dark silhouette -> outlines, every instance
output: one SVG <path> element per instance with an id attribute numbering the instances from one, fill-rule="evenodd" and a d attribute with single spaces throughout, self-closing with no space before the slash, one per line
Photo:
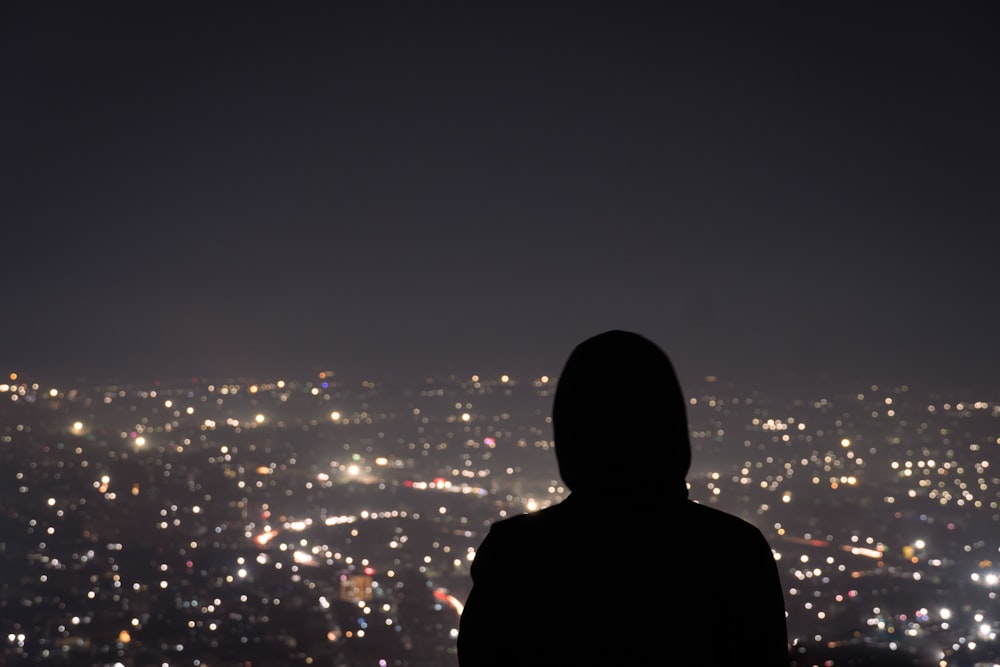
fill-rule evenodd
<path id="1" fill-rule="evenodd" d="M 683 665 L 764 667 L 789 664 L 783 593 L 770 547 L 760 530 L 742 519 L 687 499 L 686 477 L 691 458 L 685 402 L 671 362 L 662 349 L 638 334 L 611 330 L 582 342 L 571 354 L 558 381 L 552 413 L 556 456 L 561 477 L 571 493 L 564 501 L 543 510 L 495 522 L 481 544 L 471 569 L 473 585 L 459 625 L 458 656 L 460 667 L 504 666 Z"/>

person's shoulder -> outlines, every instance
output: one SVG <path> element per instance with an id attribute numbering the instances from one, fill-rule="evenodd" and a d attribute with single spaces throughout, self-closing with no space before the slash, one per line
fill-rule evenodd
<path id="1" fill-rule="evenodd" d="M 684 504 L 684 510 L 689 520 L 697 524 L 715 527 L 729 535 L 740 534 L 762 536 L 760 529 L 748 521 L 738 516 L 714 507 L 693 501 L 687 500 Z"/>
<path id="2" fill-rule="evenodd" d="M 486 540 L 493 548 L 522 549 L 536 548 L 541 545 L 560 540 L 562 536 L 580 531 L 582 519 L 570 504 L 564 501 L 538 510 L 508 517 L 494 522 L 490 526 Z"/>
<path id="3" fill-rule="evenodd" d="M 562 521 L 567 513 L 566 506 L 562 503 L 558 503 L 539 510 L 524 513 L 511 516 L 495 522 L 491 526 L 490 531 L 499 534 L 511 534 L 532 531 L 544 530 L 548 526 Z"/>
<path id="4" fill-rule="evenodd" d="M 734 525 L 742 525 L 753 526 L 748 521 L 736 515 L 718 508 L 692 500 L 686 500 L 683 505 L 683 509 L 690 515 L 706 521 L 711 521 L 728 523 Z"/>
<path id="5" fill-rule="evenodd" d="M 553 507 L 508 517 L 493 522 L 477 551 L 476 562 L 472 568 L 482 571 L 486 563 L 504 563 L 506 568 L 513 567 L 530 555 L 546 548 L 555 536 L 562 531 L 559 527 L 564 523 L 558 518 L 562 511 Z"/>

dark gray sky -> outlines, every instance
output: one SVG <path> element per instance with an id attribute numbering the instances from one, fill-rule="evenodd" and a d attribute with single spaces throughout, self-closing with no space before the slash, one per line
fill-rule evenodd
<path id="1" fill-rule="evenodd" d="M 997 273 L 1000 209 L 999 21 L 993 3 L 688 3 L 612 3 L 6 2 L 0 9 L 0 213 L 3 281 L 0 368 L 54 381 L 226 376 L 304 376 L 316 366 L 385 380 L 468 373 L 556 374 L 575 342 L 607 328 L 628 328 L 646 334 L 667 349 L 687 385 L 710 373 L 746 386 L 819 386 L 820 380 L 1000 391 L 1000 315 Z"/>

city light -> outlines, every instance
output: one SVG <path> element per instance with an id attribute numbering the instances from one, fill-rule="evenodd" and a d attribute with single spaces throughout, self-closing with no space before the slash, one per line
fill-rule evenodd
<path id="1" fill-rule="evenodd" d="M 379 638 L 375 628 L 406 628 L 394 583 L 411 576 L 430 583 L 435 607 L 424 613 L 449 613 L 433 640 L 444 652 L 454 645 L 463 596 L 440 587 L 440 581 L 464 581 L 489 523 L 514 514 L 540 512 L 568 496 L 554 462 L 546 388 L 553 378 L 536 374 L 537 381 L 521 385 L 508 378 L 438 381 L 411 392 L 402 407 L 370 381 L 355 392 L 340 390 L 337 411 L 307 383 L 206 384 L 126 388 L 52 391 L 20 384 L 8 389 L 19 401 L 2 401 L 5 466 L 13 481 L 2 500 L 20 533 L 22 581 L 6 590 L 7 610 L 25 619 L 0 652 L 10 663 L 36 650 L 34 637 L 77 635 L 128 665 L 142 646 L 184 646 L 184 655 L 214 655 L 211 641 L 239 654 L 251 611 L 261 638 L 270 631 L 261 619 L 285 618 L 275 610 L 299 609 L 316 619 L 315 631 L 329 651 Z M 987 528 L 996 522 L 998 483 L 980 446 L 995 441 L 1000 408 L 987 402 L 981 434 L 970 421 L 961 436 L 947 431 L 954 406 L 911 418 L 903 401 L 893 399 L 894 419 L 879 411 L 886 397 L 843 400 L 834 396 L 764 409 L 762 399 L 704 394 L 688 399 L 692 447 L 706 463 L 685 480 L 690 500 L 723 508 L 761 527 L 784 580 L 790 639 L 812 650 L 855 642 L 896 651 L 954 636 L 963 653 L 992 645 L 1000 625 L 991 615 L 1000 586 L 1000 544 Z M 31 620 L 31 608 L 12 603 L 17 587 L 33 590 L 56 611 L 53 621 Z M 641 485 L 656 477 L 647 458 L 629 460 Z M 52 438 L 42 426 L 27 427 L 26 410 L 52 421 Z M 114 624 L 110 637 L 92 632 L 97 612 Z M 66 572 L 77 573 L 77 588 L 55 588 Z M 317 651 L 294 625 L 280 631 Z M 152 609 L 144 602 L 153 591 L 170 602 Z M 332 620 L 344 602 L 355 606 L 356 614 Z M 132 558 L 144 540 L 157 546 L 141 559 Z M 837 636 L 840 627 L 855 628 L 860 635 Z M 169 634 L 176 613 L 184 632 Z M 858 401 L 865 416 L 848 419 Z M 632 479 L 616 462 L 615 477 Z"/>

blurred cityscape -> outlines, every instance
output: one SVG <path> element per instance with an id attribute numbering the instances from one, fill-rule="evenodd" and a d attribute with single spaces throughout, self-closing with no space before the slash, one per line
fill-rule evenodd
<path id="1" fill-rule="evenodd" d="M 265 381 L 192 379 L 141 386 L 54 386 L 12 373 L 0 379 L 0 655 L 5 665 L 188 666 L 317 665 L 391 667 L 455 667 L 458 621 L 470 586 L 469 565 L 491 521 L 551 505 L 566 496 L 557 474 L 549 420 L 555 377 L 446 377 L 398 387 L 317 370 L 313 377 Z M 689 478 L 690 498 L 741 516 L 761 528 L 773 547 L 785 588 L 792 665 L 982 666 L 1000 664 L 1000 462 L 1000 404 L 981 397 L 917 395 L 907 387 L 862 386 L 854 393 L 781 399 L 734 390 L 709 381 L 687 390 L 694 463 Z M 620 586 L 645 587 L 651 596 L 647 613 L 670 616 L 657 597 L 656 576 L 610 563 L 592 575 L 609 583 L 594 598 L 594 632 L 627 632 L 627 621 L 600 613 Z M 697 539 L 666 536 L 659 549 L 698 549 Z M 657 484 L 656 472 L 634 460 L 635 484 Z M 545 614 L 545 591 L 525 602 L 524 615 Z"/>

